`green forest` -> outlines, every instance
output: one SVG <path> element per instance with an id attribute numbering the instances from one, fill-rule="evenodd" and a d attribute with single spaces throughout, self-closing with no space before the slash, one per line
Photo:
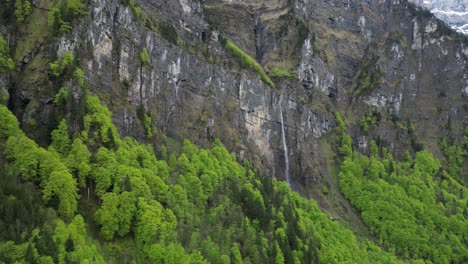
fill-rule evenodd
<path id="1" fill-rule="evenodd" d="M 255 174 L 245 161 L 242 165 L 217 140 L 211 149 L 201 149 L 186 140 L 181 145 L 181 153 L 170 153 L 163 147 L 155 152 L 151 146 L 142 144 L 131 138 L 119 139 L 116 127 L 112 124 L 110 111 L 102 105 L 97 97 L 87 93 L 84 97 L 85 114 L 82 119 L 84 130 L 72 135 L 66 120 L 62 120 L 51 135 L 52 142 L 47 149 L 41 148 L 21 131 L 14 115 L 5 106 L 0 106 L 0 150 L 2 154 L 0 222 L 0 261 L 6 263 L 119 263 L 122 259 L 130 263 L 262 263 L 313 263 L 320 261 L 326 263 L 399 263 L 397 258 L 383 251 L 372 242 L 356 237 L 353 232 L 330 220 L 329 216 L 321 211 L 313 200 L 308 200 L 291 191 L 285 183 Z M 62 89 L 55 101 L 60 104 L 66 91 Z"/>
<path id="2" fill-rule="evenodd" d="M 369 157 L 352 151 L 351 138 L 347 135 L 344 122 L 340 115 L 337 115 L 338 124 L 337 131 L 338 151 L 343 155 L 344 159 L 339 176 L 339 183 L 340 189 L 355 208 L 361 213 L 361 217 L 372 233 L 378 236 L 379 244 L 389 251 L 394 253 L 403 259 L 420 259 L 430 263 L 466 263 L 468 259 L 468 189 L 463 185 L 462 172 L 463 157 L 468 154 L 468 129 L 465 129 L 465 137 L 461 144 L 448 147 L 442 143 L 441 149 L 446 153 L 445 166 L 449 171 L 443 169 L 440 161 L 434 158 L 432 154 L 426 150 L 421 151 L 412 156 L 407 152 L 404 160 L 400 161 L 395 160 L 387 148 L 379 146 L 375 141 L 371 140 L 369 148 Z"/>
<path id="3" fill-rule="evenodd" d="M 370 241 L 335 222 L 311 200 L 306 199 L 291 191 L 285 183 L 253 173 L 247 161 L 241 164 L 217 141 L 208 149 L 201 149 L 187 140 L 180 144 L 180 153 L 170 153 L 165 146 L 156 150 L 131 138 L 119 138 L 116 127 L 112 124 L 110 111 L 88 92 L 83 96 L 84 114 L 81 121 L 84 129 L 78 133 L 71 133 L 67 120 L 63 119 L 51 134 L 51 145 L 46 149 L 40 147 L 22 132 L 14 115 L 5 106 L 0 106 L 0 149 L 1 153 L 0 216 L 0 262 L 7 263 L 118 263 L 123 259 L 130 263 L 262 263 L 345 263 L 463 263 L 468 259 L 467 240 L 468 236 L 467 207 L 467 189 L 441 168 L 441 164 L 428 151 L 422 151 L 404 161 L 396 162 L 385 148 L 380 149 L 375 143 L 371 143 L 371 153 L 369 157 L 353 152 L 343 122 L 338 126 L 339 152 L 345 156 L 340 175 L 341 190 L 361 214 L 365 223 L 378 240 Z M 63 88 L 55 99 L 56 104 L 66 104 L 67 88 Z"/>

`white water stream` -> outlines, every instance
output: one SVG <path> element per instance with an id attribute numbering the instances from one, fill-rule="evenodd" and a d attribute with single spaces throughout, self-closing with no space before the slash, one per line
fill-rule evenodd
<path id="1" fill-rule="evenodd" d="M 284 124 L 283 112 L 282 105 L 282 100 L 280 100 L 280 118 L 281 124 L 282 140 L 284 152 L 285 162 L 285 173 L 286 181 L 289 187 L 291 186 L 290 182 L 289 167 L 289 158 L 288 147 L 287 147 L 285 131 Z"/>

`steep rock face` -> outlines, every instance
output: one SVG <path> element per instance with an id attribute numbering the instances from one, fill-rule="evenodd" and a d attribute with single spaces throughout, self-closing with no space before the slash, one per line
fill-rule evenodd
<path id="1" fill-rule="evenodd" d="M 329 6 L 320 8 L 310 2 L 298 6 L 304 17 L 321 17 L 324 22 L 328 16 L 329 27 L 322 32 L 319 27 L 326 22 L 309 25 L 318 31 L 317 38 L 322 41 L 322 49 L 329 53 L 328 66 L 335 77 L 335 84 L 337 91 L 336 104 L 339 109 L 347 108 L 352 115 L 348 116 L 349 120 L 361 115 L 371 107 L 375 109 L 385 116 L 376 130 L 372 132 L 374 136 L 378 135 L 397 153 L 405 148 L 411 133 L 406 130 L 398 129 L 398 123 L 416 122 L 416 138 L 424 145 L 433 150 L 437 149 L 437 138 L 451 130 L 460 133 L 462 124 L 466 119 L 466 99 L 465 94 L 466 80 L 466 45 L 452 37 L 441 34 L 438 23 L 433 17 L 413 16 L 415 12 L 403 1 L 377 1 L 370 3 L 362 2 L 320 3 Z M 379 81 L 363 90 L 358 89 L 366 86 L 362 81 L 364 73 L 377 76 Z M 334 10 L 332 14 L 321 12 L 323 10 Z M 356 138 L 363 131 L 355 131 Z M 383 14 L 384 19 L 379 18 L 376 14 Z"/>
<path id="2" fill-rule="evenodd" d="M 167 5 L 174 7 L 164 11 L 176 13 L 163 15 L 161 17 L 184 17 L 184 21 L 178 21 L 182 28 L 177 28 L 177 32 L 180 37 L 179 46 L 175 46 L 159 35 L 139 24 L 128 7 L 108 2 L 95 2 L 90 5 L 91 18 L 77 25 L 72 33 L 64 36 L 59 42 L 57 49 L 59 54 L 69 50 L 78 53 L 83 46 L 88 47 L 89 55 L 80 60 L 87 73 L 87 80 L 94 92 L 107 99 L 113 109 L 115 122 L 121 127 L 122 135 L 132 134 L 144 138 L 142 126 L 136 115 L 136 109 L 143 106 L 146 112 L 153 113 L 154 123 L 168 135 L 177 138 L 189 138 L 202 144 L 211 138 L 218 137 L 241 158 L 248 158 L 270 175 L 280 178 L 284 178 L 284 153 L 281 142 L 281 132 L 280 109 L 283 109 L 288 145 L 294 146 L 289 158 L 296 160 L 291 169 L 296 172 L 307 170 L 307 164 L 301 165 L 302 161 L 312 159 L 308 149 L 315 144 L 313 140 L 330 131 L 333 127 L 332 114 L 325 111 L 315 111 L 306 105 L 296 103 L 297 97 L 302 93 L 300 85 L 295 81 L 285 81 L 280 86 L 288 87 L 288 91 L 284 94 L 265 85 L 255 74 L 247 72 L 237 73 L 231 71 L 219 63 L 210 63 L 180 47 L 191 41 L 196 43 L 196 36 L 203 35 L 215 56 L 224 56 L 218 44 L 217 32 L 207 32 L 206 26 L 196 17 L 201 16 L 192 8 L 193 4 L 182 2 L 178 9 L 169 2 L 156 7 Z M 143 48 L 147 48 L 151 61 L 151 65 L 140 65 L 139 54 Z M 163 21 L 162 23 L 177 23 L 173 21 Z"/>
<path id="3" fill-rule="evenodd" d="M 413 2 L 430 10 L 434 15 L 450 24 L 454 29 L 465 34 L 468 34 L 468 1 L 464 0 L 412 0 Z"/>
<path id="4" fill-rule="evenodd" d="M 30 52 L 28 56 L 44 56 L 47 50 L 56 50 L 59 55 L 69 50 L 80 57 L 79 63 L 86 73 L 86 82 L 92 92 L 98 94 L 113 110 L 115 123 L 120 127 L 122 135 L 133 135 L 145 141 L 144 127 L 136 112 L 143 110 L 152 116 L 153 124 L 167 135 L 176 138 L 189 138 L 202 145 L 218 136 L 239 158 L 247 158 L 262 170 L 277 178 L 284 179 L 285 163 L 281 132 L 281 109 L 284 114 L 284 121 L 293 187 L 304 192 L 311 186 L 318 186 L 330 172 L 329 162 L 334 156 L 328 152 L 329 135 L 334 126 L 334 111 L 344 112 L 358 147 L 365 152 L 370 138 L 378 139 L 398 156 L 419 143 L 436 151 L 439 137 L 449 135 L 459 137 L 467 120 L 468 74 L 466 64 L 468 47 L 455 37 L 444 35 L 440 32 L 436 18 L 421 16 L 403 0 L 359 1 L 342 0 L 328 1 L 285 0 L 273 1 L 199 1 L 195 0 L 137 1 L 148 18 L 144 21 L 135 17 L 130 7 L 113 0 L 90 1 L 88 8 L 89 14 L 75 23 L 73 31 L 62 36 L 52 47 L 42 48 L 40 52 Z M 20 82 L 21 70 L 10 84 L 11 104 L 22 117 L 23 126 L 27 127 L 31 116 L 44 122 L 52 115 L 51 93 L 36 98 L 37 92 Z M 255 73 L 239 69 L 238 62 L 219 45 L 222 36 L 226 36 L 257 60 L 268 70 L 274 67 L 294 69 L 298 78 L 273 78 L 278 89 L 267 87 Z M 359 127 L 360 118 L 372 111 L 377 111 L 381 117 L 379 124 L 365 133 Z M 152 62 L 147 66 L 140 61 L 139 54 L 146 47 Z"/>

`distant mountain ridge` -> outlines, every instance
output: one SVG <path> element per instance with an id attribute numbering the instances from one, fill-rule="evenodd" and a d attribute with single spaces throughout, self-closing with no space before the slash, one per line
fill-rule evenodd
<path id="1" fill-rule="evenodd" d="M 429 9 L 435 16 L 447 22 L 450 26 L 456 30 L 465 34 L 468 34 L 468 0 L 412 0 L 412 2 L 425 7 Z"/>

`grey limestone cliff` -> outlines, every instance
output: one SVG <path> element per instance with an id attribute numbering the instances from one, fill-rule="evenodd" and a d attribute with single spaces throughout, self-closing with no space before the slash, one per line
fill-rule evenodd
<path id="1" fill-rule="evenodd" d="M 280 111 L 283 110 L 286 143 L 289 150 L 289 168 L 294 188 L 303 192 L 322 184 L 330 171 L 330 162 L 334 157 L 329 148 L 333 141 L 334 113 L 338 111 L 344 114 L 357 147 L 366 152 L 369 139 L 377 139 L 391 149 L 397 157 L 407 150 L 424 146 L 437 152 L 437 142 L 443 136 L 460 137 L 467 122 L 468 94 L 467 42 L 457 36 L 442 32 L 435 17 L 422 14 L 405 0 L 336 0 L 332 1 L 296 0 L 241 1 L 237 0 L 171 0 L 135 1 L 143 9 L 143 18 L 136 17 L 129 6 L 115 0 L 91 0 L 86 15 L 75 21 L 72 31 L 50 42 L 38 41 L 25 52 L 16 51 L 17 69 L 6 84 L 11 94 L 10 105 L 20 117 L 27 132 L 33 118 L 43 125 L 53 116 L 53 96 L 58 90 L 43 91 L 38 88 L 48 83 L 41 78 L 25 81 L 20 78 L 25 74 L 38 71 L 33 65 L 36 58 L 72 51 L 79 59 L 79 64 L 86 74 L 86 85 L 109 106 L 122 135 L 133 135 L 142 140 L 147 140 L 138 112 L 142 109 L 152 116 L 153 125 L 164 134 L 177 139 L 189 138 L 202 146 L 217 137 L 241 159 L 246 158 L 264 172 L 284 180 L 285 164 Z M 256 73 L 241 68 L 234 57 L 223 48 L 221 41 L 225 36 L 258 61 L 268 73 L 275 67 L 296 71 L 296 77 L 273 78 L 277 89 L 267 86 Z M 359 125 L 359 119 L 372 111 L 379 112 L 379 124 L 364 134 Z M 141 64 L 139 54 L 144 48 L 149 52 L 151 64 Z M 21 42 L 23 32 L 9 30 L 7 34 Z M 76 98 L 80 97 L 79 89 L 75 89 Z M 167 140 L 157 136 L 153 140 Z"/>

